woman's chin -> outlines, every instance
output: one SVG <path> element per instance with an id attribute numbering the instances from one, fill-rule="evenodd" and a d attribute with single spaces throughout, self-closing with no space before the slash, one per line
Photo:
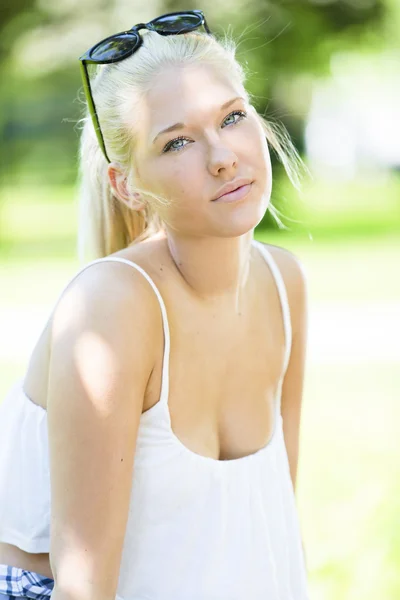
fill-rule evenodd
<path id="1" fill-rule="evenodd" d="M 257 225 L 261 222 L 264 215 L 264 213 L 261 214 L 244 216 L 239 219 L 235 219 L 229 220 L 223 224 L 219 228 L 218 234 L 227 237 L 236 237 L 244 235 L 250 231 L 255 229 Z"/>
<path id="2" fill-rule="evenodd" d="M 227 236 L 232 237 L 243 235 L 252 230 L 261 222 L 269 206 L 269 198 L 263 197 L 256 202 L 252 202 L 247 204 L 243 203 L 240 207 L 238 206 L 233 210 L 226 213 L 223 223 L 219 223 L 220 233 Z"/>

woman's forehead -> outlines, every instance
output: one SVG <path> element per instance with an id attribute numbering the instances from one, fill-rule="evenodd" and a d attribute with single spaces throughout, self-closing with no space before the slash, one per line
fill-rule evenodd
<path id="1" fill-rule="evenodd" d="M 202 65 L 203 66 L 171 66 L 154 76 L 151 87 L 141 99 L 139 131 L 138 133 L 142 143 L 151 144 L 155 136 L 162 130 L 176 123 L 181 122 L 186 124 L 199 121 L 211 114 L 232 98 L 243 95 L 243 89 L 236 85 L 227 78 L 220 74 L 210 67 Z"/>

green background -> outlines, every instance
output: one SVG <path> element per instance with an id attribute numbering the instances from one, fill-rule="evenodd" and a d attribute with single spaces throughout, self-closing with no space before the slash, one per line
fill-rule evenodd
<path id="1" fill-rule="evenodd" d="M 79 267 L 75 252 L 77 207 L 76 188 L 76 153 L 79 131 L 75 124 L 81 114 L 78 56 L 102 37 L 164 12 L 186 8 L 203 8 L 211 28 L 218 33 L 231 28 L 240 41 L 240 60 L 249 66 L 249 88 L 261 113 L 284 122 L 312 172 L 303 140 L 314 84 L 334 77 L 333 57 L 350 57 L 355 74 L 367 63 L 376 71 L 388 52 L 399 58 L 400 6 L 393 0 L 242 2 L 136 2 L 88 0 L 32 1 L 19 0 L 2 8 L 0 44 L 0 292 L 0 400 L 17 378 L 24 376 L 32 348 L 57 298 Z M 297 501 L 307 560 L 311 600 L 397 600 L 400 596 L 400 455 L 399 451 L 400 393 L 400 169 L 377 166 L 375 176 L 360 169 L 350 178 L 314 176 L 304 178 L 301 195 L 291 188 L 279 164 L 275 160 L 273 200 L 287 229 L 279 229 L 268 216 L 255 233 L 259 239 L 291 249 L 304 264 L 309 288 L 309 333 L 302 416 Z M 349 93 L 355 83 L 348 79 Z"/>

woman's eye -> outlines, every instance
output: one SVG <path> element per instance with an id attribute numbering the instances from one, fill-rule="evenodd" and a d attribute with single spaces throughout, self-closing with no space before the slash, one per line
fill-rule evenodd
<path id="1" fill-rule="evenodd" d="M 181 136 L 172 140 L 166 144 L 162 151 L 164 153 L 171 151 L 179 151 L 187 145 L 185 144 L 179 143 L 189 139 L 183 136 Z M 235 124 L 247 117 L 247 112 L 240 110 L 236 110 L 231 113 L 224 119 L 223 123 L 225 123 L 228 125 Z M 231 119 L 231 121 L 227 123 L 227 119 Z M 235 117 L 239 117 L 236 120 Z"/>
<path id="2" fill-rule="evenodd" d="M 247 116 L 246 112 L 241 110 L 237 110 L 230 113 L 224 120 L 224 124 L 229 119 L 233 119 L 228 125 L 237 123 Z M 239 118 L 235 120 L 234 117 L 239 117 Z"/>
<path id="3" fill-rule="evenodd" d="M 169 150 L 175 151 L 179 150 L 185 146 L 183 145 L 175 145 L 178 143 L 182 141 L 188 139 L 180 135 L 180 137 L 174 139 L 167 143 L 163 149 L 162 153 L 166 152 L 171 151 Z"/>

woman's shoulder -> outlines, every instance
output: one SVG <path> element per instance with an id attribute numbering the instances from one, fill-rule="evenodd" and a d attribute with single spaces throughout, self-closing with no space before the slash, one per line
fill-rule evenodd
<path id="1" fill-rule="evenodd" d="M 296 253 L 284 247 L 262 242 L 261 242 L 271 254 L 281 274 L 286 289 L 293 328 L 297 329 L 297 323 L 301 321 L 302 315 L 306 309 L 307 299 L 307 291 L 308 277 L 306 269 L 303 262 Z"/>
<path id="2" fill-rule="evenodd" d="M 111 333 L 116 336 L 128 329 L 139 336 L 146 333 L 147 341 L 163 327 L 158 301 L 148 282 L 140 271 L 123 261 L 108 259 L 123 258 L 147 271 L 153 271 L 142 250 L 138 248 L 128 248 L 110 255 L 99 261 L 90 261 L 77 270 L 65 285 L 54 305 L 50 315 L 31 353 L 24 379 L 24 391 L 35 403 L 45 408 L 48 376 L 53 339 L 63 331 L 73 331 L 81 328 L 101 325 L 103 329 L 109 327 Z"/>
<path id="3" fill-rule="evenodd" d="M 279 269 L 285 282 L 289 286 L 296 283 L 299 279 L 306 278 L 306 272 L 303 261 L 300 259 L 299 255 L 288 249 L 282 246 L 275 245 L 268 243 L 260 242 L 271 254 Z"/>
<path id="4" fill-rule="evenodd" d="M 155 295 L 144 274 L 153 280 L 157 274 L 159 260 L 156 255 L 157 249 L 156 244 L 141 242 L 123 249 L 101 258 L 93 260 L 80 267 L 67 283 L 54 306 L 55 311 L 61 303 L 65 306 L 69 307 L 75 316 L 80 309 L 87 313 L 87 309 L 96 307 L 101 309 L 121 309 L 125 306 L 129 310 L 146 306 L 151 310 L 153 304 L 157 307 L 157 302 L 151 302 Z"/>

